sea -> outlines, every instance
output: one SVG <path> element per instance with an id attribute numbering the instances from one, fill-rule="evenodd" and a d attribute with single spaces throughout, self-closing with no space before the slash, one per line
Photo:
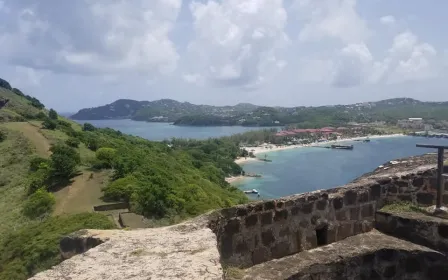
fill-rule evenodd
<path id="1" fill-rule="evenodd" d="M 448 146 L 448 139 L 427 138 L 404 136 L 385 138 L 371 138 L 369 142 L 344 141 L 340 143 L 355 145 L 353 150 L 337 150 L 314 147 L 305 147 L 286 150 L 267 152 L 267 158 L 273 162 L 252 161 L 241 164 L 246 172 L 261 174 L 262 178 L 248 178 L 232 183 L 243 190 L 249 190 L 256 189 L 260 195 L 248 195 L 252 199 L 271 199 L 315 190 L 332 188 L 346 184 L 366 173 L 371 171 L 387 161 L 436 151 L 431 149 L 417 148 L 416 143 L 443 144 Z M 247 131 L 262 129 L 258 127 L 226 126 L 209 127 L 177 126 L 166 123 L 156 123 L 127 120 L 92 120 L 80 122 L 88 122 L 97 127 L 107 127 L 119 130 L 124 133 L 142 137 L 150 140 L 159 141 L 172 138 L 180 138 L 203 139 L 227 136 Z M 256 156 L 264 158 L 264 153 Z"/>

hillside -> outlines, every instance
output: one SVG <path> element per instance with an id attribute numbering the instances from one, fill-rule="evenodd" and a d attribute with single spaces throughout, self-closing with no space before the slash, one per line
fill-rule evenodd
<path id="1" fill-rule="evenodd" d="M 58 247 L 61 236 L 86 228 L 109 229 L 117 226 L 113 221 L 113 212 L 104 212 L 110 216 L 93 212 L 93 205 L 126 202 L 130 211 L 144 216 L 154 225 L 170 224 L 205 212 L 209 210 L 245 202 L 247 198 L 243 193 L 226 182 L 224 176 L 240 174 L 242 168 L 233 162 L 239 151 L 238 146 L 229 141 L 214 140 L 200 141 L 178 141 L 169 145 L 123 134 L 111 129 L 98 129 L 89 124 L 80 125 L 58 115 L 56 111 L 47 109 L 36 99 L 12 88 L 6 81 L 0 80 L 0 100 L 3 105 L 0 109 L 0 190 L 0 224 L 0 279 L 26 279 L 37 272 L 47 269 L 61 261 Z"/>
<path id="2" fill-rule="evenodd" d="M 371 122 L 378 121 L 395 122 L 400 119 L 412 117 L 421 117 L 426 119 L 443 120 L 448 120 L 448 102 L 424 102 L 409 98 L 395 98 L 385 100 L 345 105 L 337 105 L 313 107 L 267 107 L 244 103 L 233 106 L 225 106 L 195 105 L 187 102 L 183 103 L 168 99 L 153 101 L 142 101 L 120 100 L 105 106 L 81 110 L 70 118 L 79 120 L 98 119 L 113 119 L 128 118 L 139 121 L 172 122 L 176 125 L 211 126 L 222 125 L 263 126 L 275 126 L 293 124 L 297 124 L 303 127 L 314 127 L 332 125 L 336 126 L 346 124 L 350 122 Z"/>

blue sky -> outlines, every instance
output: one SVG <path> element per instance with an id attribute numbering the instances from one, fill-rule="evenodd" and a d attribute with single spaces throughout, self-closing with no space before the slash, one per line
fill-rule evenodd
<path id="1" fill-rule="evenodd" d="M 448 22 L 446 15 L 448 1 L 390 0 L 153 0 L 149 1 L 89 0 L 66 1 L 52 0 L 0 0 L 0 76 L 27 93 L 36 96 L 49 106 L 61 111 L 75 111 L 81 108 L 101 105 L 122 98 L 145 100 L 168 98 L 200 104 L 232 104 L 247 102 L 263 105 L 293 106 L 350 103 L 397 97 L 411 97 L 422 100 L 448 100 L 446 90 L 448 84 L 446 72 L 448 64 L 447 39 L 443 31 Z"/>

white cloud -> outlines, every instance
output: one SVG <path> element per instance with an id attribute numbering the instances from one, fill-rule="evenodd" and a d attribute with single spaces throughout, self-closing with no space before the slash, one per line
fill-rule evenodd
<path id="1" fill-rule="evenodd" d="M 298 14 L 298 18 L 305 23 L 299 35 L 300 41 L 317 41 L 326 38 L 331 38 L 339 40 L 345 43 L 358 43 L 362 42 L 369 37 L 370 32 L 365 21 L 361 18 L 356 9 L 356 0 L 296 0 L 293 6 Z"/>
<path id="2" fill-rule="evenodd" d="M 189 71 L 191 75 L 204 77 L 208 83 L 221 86 L 234 86 L 246 88 L 254 88 L 261 84 L 285 66 L 285 62 L 280 57 L 280 52 L 288 43 L 288 37 L 284 31 L 287 20 L 287 14 L 283 6 L 283 0 L 230 0 L 221 2 L 210 0 L 205 3 L 194 1 L 189 5 L 193 18 L 193 23 L 195 35 L 188 48 Z"/>
<path id="3" fill-rule="evenodd" d="M 165 73 L 173 71 L 176 67 L 178 58 L 176 49 L 169 36 L 181 7 L 181 0 L 123 1 L 103 1 L 99 0 L 85 1 L 65 1 L 37 2 L 25 0 L 11 3 L 15 13 L 9 17 L 10 27 L 0 37 L 2 45 L 2 51 L 0 57 L 12 63 L 27 67 L 87 74 L 105 74 L 129 72 L 154 73 Z"/>
<path id="4" fill-rule="evenodd" d="M 386 16 L 384 16 L 380 18 L 380 22 L 385 25 L 391 25 L 395 24 L 396 20 L 395 17 L 394 17 L 390 15 Z"/>

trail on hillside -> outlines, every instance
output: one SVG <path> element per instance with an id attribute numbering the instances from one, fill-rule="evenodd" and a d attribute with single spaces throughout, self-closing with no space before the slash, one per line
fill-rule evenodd
<path id="1" fill-rule="evenodd" d="M 4 123 L 3 125 L 8 128 L 11 129 L 22 132 L 24 135 L 32 144 L 36 149 L 38 155 L 43 157 L 47 157 L 51 154 L 50 149 L 50 144 L 47 138 L 46 138 L 40 133 L 39 128 L 30 124 L 26 122 L 10 122 L 8 123 Z"/>

